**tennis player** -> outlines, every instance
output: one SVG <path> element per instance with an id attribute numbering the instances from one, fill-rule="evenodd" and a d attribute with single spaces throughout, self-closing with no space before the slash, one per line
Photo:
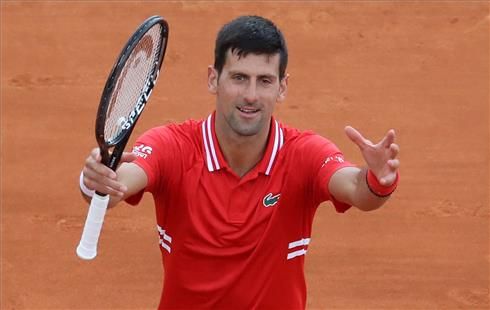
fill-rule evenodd
<path id="1" fill-rule="evenodd" d="M 385 203 L 397 186 L 399 161 L 394 129 L 389 131 L 378 144 L 371 143 L 352 127 L 345 127 L 346 134 L 359 148 L 365 161 L 361 166 L 352 165 L 332 142 L 312 132 L 291 128 L 274 118 L 273 113 L 276 104 L 285 99 L 288 86 L 287 64 L 288 56 L 285 39 L 279 29 L 269 20 L 256 16 L 242 16 L 223 26 L 217 35 L 214 65 L 209 67 L 207 81 L 209 91 L 216 97 L 216 108 L 203 120 L 163 126 L 151 129 L 138 138 L 132 152 L 124 154 L 120 167 L 114 172 L 101 164 L 98 149 L 94 149 L 86 160 L 81 180 L 81 189 L 87 199 L 94 190 L 111 195 L 111 207 L 123 200 L 136 205 L 145 191 L 151 193 L 155 202 L 157 221 L 156 229 L 164 267 L 164 284 L 159 307 L 163 309 L 304 309 L 306 305 L 306 284 L 304 274 L 304 260 L 310 243 L 313 218 L 319 203 L 329 201 L 338 212 L 346 212 L 352 205 L 364 211 L 375 210 Z"/>

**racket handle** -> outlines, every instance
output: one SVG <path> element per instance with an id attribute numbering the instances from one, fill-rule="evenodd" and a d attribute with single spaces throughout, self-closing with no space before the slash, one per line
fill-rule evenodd
<path id="1" fill-rule="evenodd" d="M 76 250 L 77 255 L 82 259 L 86 260 L 90 260 L 95 258 L 97 254 L 97 246 L 109 200 L 110 196 L 108 195 L 102 196 L 95 193 L 92 198 L 80 242 Z"/>

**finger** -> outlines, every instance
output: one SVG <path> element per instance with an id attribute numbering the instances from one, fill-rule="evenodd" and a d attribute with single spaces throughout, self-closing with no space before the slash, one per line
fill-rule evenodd
<path id="1" fill-rule="evenodd" d="M 89 173 L 89 171 L 93 171 L 95 173 L 101 175 L 99 176 L 104 176 L 109 178 L 116 179 L 117 177 L 116 173 L 112 170 L 98 161 L 97 161 L 91 156 L 89 156 L 86 161 L 85 166 L 83 170 L 84 174 Z"/>
<path id="2" fill-rule="evenodd" d="M 380 184 L 384 186 L 390 186 L 395 182 L 396 178 L 396 172 L 392 173 L 390 173 L 383 177 L 379 179 Z"/>
<path id="3" fill-rule="evenodd" d="M 100 150 L 99 148 L 95 148 L 91 151 L 90 155 L 94 160 L 99 162 L 101 161 L 101 157 Z"/>
<path id="4" fill-rule="evenodd" d="M 397 159 L 392 159 L 387 161 L 388 166 L 394 171 L 395 171 L 399 168 L 400 164 L 400 161 Z"/>
<path id="5" fill-rule="evenodd" d="M 111 179 L 107 178 L 102 178 L 99 176 L 94 177 L 89 171 L 86 176 L 84 173 L 84 177 L 83 181 L 87 188 L 98 191 L 98 192 L 110 195 L 122 196 L 127 191 L 127 187 L 123 184 Z"/>
<path id="6" fill-rule="evenodd" d="M 394 129 L 390 129 L 380 143 L 385 147 L 389 147 L 390 145 L 394 143 L 396 135 Z"/>
<path id="7" fill-rule="evenodd" d="M 400 149 L 398 145 L 394 143 L 390 145 L 390 150 L 391 156 L 389 156 L 393 159 L 397 157 L 399 153 Z"/>
<path id="8" fill-rule="evenodd" d="M 94 190 L 101 194 L 113 196 L 122 197 L 124 196 L 125 192 L 116 190 L 116 189 L 110 187 L 102 186 L 97 186 Z"/>
<path id="9" fill-rule="evenodd" d="M 361 133 L 352 127 L 350 126 L 346 126 L 345 129 L 344 128 L 346 134 L 352 142 L 354 142 L 358 147 L 362 149 L 367 146 L 367 145 L 369 141 L 364 138 Z"/>

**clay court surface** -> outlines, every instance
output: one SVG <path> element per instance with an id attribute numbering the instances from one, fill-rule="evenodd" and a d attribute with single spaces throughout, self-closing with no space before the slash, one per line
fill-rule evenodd
<path id="1" fill-rule="evenodd" d="M 489 84 L 489 3 L 484 1 L 418 2 L 353 1 L 347 2 L 161 2 L 143 3 L 120 1 L 1 1 L 1 309 L 156 309 L 162 284 L 162 271 L 151 196 L 136 208 L 121 206 L 108 214 L 101 239 L 99 256 L 92 262 L 80 261 L 75 254 L 87 209 L 79 194 L 78 177 L 84 161 L 94 144 L 94 120 L 101 90 L 117 54 L 138 24 L 152 14 L 164 15 L 170 24 L 170 39 L 163 72 L 148 107 L 138 125 L 136 134 L 160 124 L 205 116 L 213 109 L 214 98 L 206 92 L 207 65 L 212 63 L 214 38 L 221 25 L 240 14 L 260 14 L 272 19 L 282 28 L 290 46 L 289 89 L 287 101 L 278 107 L 276 115 L 283 123 L 316 131 L 334 141 L 352 161 L 361 162 L 360 153 L 342 132 L 348 123 L 376 141 L 390 128 L 396 128 L 401 149 L 401 185 L 386 207 L 370 214 L 352 210 L 340 216 L 329 204 L 322 205 L 317 212 L 311 246 L 306 257 L 308 309 L 489 309 Z"/>

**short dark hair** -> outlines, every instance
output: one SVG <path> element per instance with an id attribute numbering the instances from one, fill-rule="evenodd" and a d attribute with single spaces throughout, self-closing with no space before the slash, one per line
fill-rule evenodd
<path id="1" fill-rule="evenodd" d="M 215 50 L 215 57 L 214 68 L 221 74 L 225 62 L 227 52 L 230 48 L 232 53 L 237 53 L 238 57 L 245 57 L 250 53 L 271 55 L 279 53 L 280 57 L 279 70 L 279 76 L 281 80 L 285 75 L 288 59 L 288 55 L 286 43 L 282 33 L 273 22 L 265 18 L 258 16 L 241 16 L 224 25 L 219 32 L 216 39 Z"/>

